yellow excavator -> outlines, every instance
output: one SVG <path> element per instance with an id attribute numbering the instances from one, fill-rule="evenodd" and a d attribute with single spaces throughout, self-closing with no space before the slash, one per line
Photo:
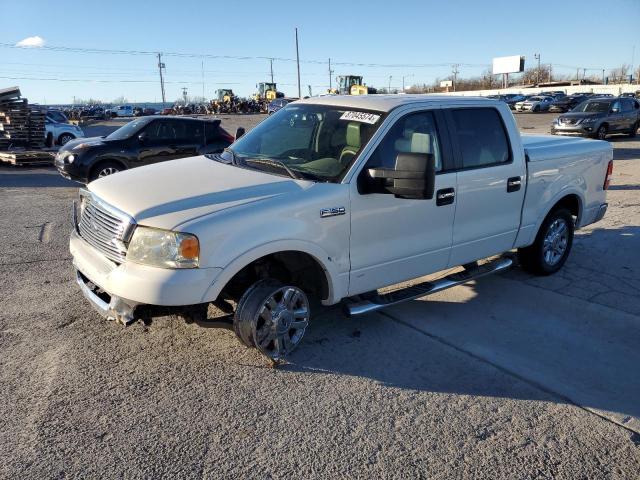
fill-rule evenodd
<path id="1" fill-rule="evenodd" d="M 218 102 L 227 103 L 231 103 L 235 96 L 232 90 L 233 89 L 220 89 L 216 91 L 217 95 L 217 100 Z"/>
<path id="2" fill-rule="evenodd" d="M 277 91 L 277 87 L 276 83 L 262 82 L 256 85 L 258 90 L 254 95 L 254 100 L 259 101 L 265 101 L 269 102 L 277 98 L 284 98 L 284 93 Z"/>
<path id="3" fill-rule="evenodd" d="M 342 76 L 338 76 L 336 80 L 338 85 L 337 88 L 331 89 L 329 93 L 344 95 L 360 95 L 375 94 L 378 92 L 375 88 L 366 86 L 363 82 L 363 77 L 356 75 L 346 75 Z"/>
<path id="4" fill-rule="evenodd" d="M 261 112 L 267 112 L 268 106 L 269 103 L 277 98 L 284 98 L 284 93 L 277 91 L 277 87 L 276 83 L 270 82 L 262 82 L 256 85 L 257 91 L 253 96 L 253 100 L 259 104 Z"/>

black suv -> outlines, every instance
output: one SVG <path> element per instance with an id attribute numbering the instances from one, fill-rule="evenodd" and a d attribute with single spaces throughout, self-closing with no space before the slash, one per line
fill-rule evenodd
<path id="1" fill-rule="evenodd" d="M 588 97 L 584 95 L 568 95 L 560 98 L 554 101 L 549 108 L 549 112 L 567 112 L 571 110 L 584 101 L 588 99 Z"/>
<path id="2" fill-rule="evenodd" d="M 55 164 L 58 170 L 64 177 L 84 183 L 127 169 L 159 162 L 204 154 L 221 152 L 234 141 L 234 137 L 220 126 L 220 120 L 159 116 L 150 116 L 131 121 L 106 137 L 84 138 L 68 142 L 59 151 L 55 159 Z"/>

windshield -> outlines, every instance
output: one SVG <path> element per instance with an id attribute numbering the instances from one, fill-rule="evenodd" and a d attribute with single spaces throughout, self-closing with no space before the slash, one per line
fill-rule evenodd
<path id="1" fill-rule="evenodd" d="M 574 112 L 583 112 L 604 113 L 608 112 L 611 104 L 611 102 L 607 101 L 587 101 L 582 103 L 575 107 Z"/>
<path id="2" fill-rule="evenodd" d="M 541 101 L 545 99 L 547 97 L 533 96 L 535 97 L 531 97 L 527 100 L 532 101 Z"/>
<path id="3" fill-rule="evenodd" d="M 142 119 L 140 120 L 135 120 L 124 125 L 107 136 L 106 139 L 111 140 L 121 140 L 129 138 L 133 135 L 150 121 L 147 119 Z"/>
<path id="4" fill-rule="evenodd" d="M 276 174 L 320 181 L 339 181 L 382 122 L 383 112 L 357 110 L 332 106 L 308 104 L 290 104 L 262 122 L 256 127 L 233 144 L 232 148 L 221 155 L 221 159 L 245 168 L 261 169 Z M 255 161 L 260 159 L 269 161 Z"/>

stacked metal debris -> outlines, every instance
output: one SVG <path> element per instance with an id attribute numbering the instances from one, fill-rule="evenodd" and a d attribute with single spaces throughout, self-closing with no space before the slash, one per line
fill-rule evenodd
<path id="1" fill-rule="evenodd" d="M 22 97 L 18 86 L 4 89 L 0 89 L 0 150 L 19 147 L 31 149 L 44 147 L 45 135 L 45 110 L 37 106 L 29 105 L 28 100 Z"/>

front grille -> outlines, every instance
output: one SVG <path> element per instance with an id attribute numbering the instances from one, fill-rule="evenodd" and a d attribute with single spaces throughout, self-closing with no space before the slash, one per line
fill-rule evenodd
<path id="1" fill-rule="evenodd" d="M 125 214 L 105 204 L 86 191 L 81 191 L 84 207 L 82 211 L 78 226 L 80 236 L 91 245 L 98 250 L 108 258 L 118 263 L 122 263 L 126 255 L 126 243 L 134 226 L 133 220 Z"/>

